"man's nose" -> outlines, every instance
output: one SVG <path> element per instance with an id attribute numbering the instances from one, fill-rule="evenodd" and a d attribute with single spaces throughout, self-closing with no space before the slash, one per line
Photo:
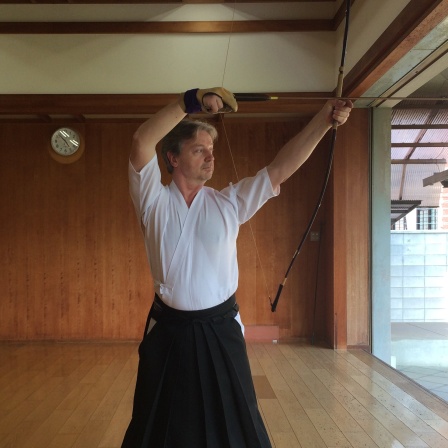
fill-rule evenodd
<path id="1" fill-rule="evenodd" d="M 207 161 L 212 161 L 214 160 L 214 156 L 212 151 L 207 151 L 206 158 Z"/>

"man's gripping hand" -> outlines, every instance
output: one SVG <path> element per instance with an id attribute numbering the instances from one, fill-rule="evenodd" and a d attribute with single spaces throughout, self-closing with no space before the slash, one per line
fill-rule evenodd
<path id="1" fill-rule="evenodd" d="M 197 113 L 201 111 L 208 113 L 221 113 L 236 112 L 238 109 L 238 104 L 233 94 L 224 88 L 220 87 L 213 87 L 215 88 L 203 89 L 195 89 L 189 90 L 182 94 L 180 104 L 185 113 Z"/>
<path id="2" fill-rule="evenodd" d="M 202 111 L 210 113 L 222 113 L 237 112 L 238 108 L 238 105 L 234 95 L 229 91 L 224 88 L 220 87 L 216 87 L 209 89 L 199 89 L 196 95 L 201 103 L 202 105 Z"/>

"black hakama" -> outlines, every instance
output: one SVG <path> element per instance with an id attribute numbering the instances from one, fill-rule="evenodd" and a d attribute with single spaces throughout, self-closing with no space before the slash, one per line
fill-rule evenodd
<path id="1" fill-rule="evenodd" d="M 234 318 L 238 311 L 235 295 L 220 305 L 200 311 L 181 311 L 168 307 L 156 296 L 148 318 L 144 337 L 139 347 L 139 363 L 132 418 L 121 448 L 270 448 L 271 444 L 259 412 L 244 340 L 240 325 Z M 148 326 L 151 318 L 158 322 L 147 334 Z"/>

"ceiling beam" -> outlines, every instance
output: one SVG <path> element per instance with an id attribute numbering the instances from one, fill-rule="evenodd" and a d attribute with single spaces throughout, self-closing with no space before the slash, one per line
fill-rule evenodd
<path id="1" fill-rule="evenodd" d="M 439 173 L 436 173 L 433 175 L 423 179 L 423 185 L 424 187 L 432 185 L 439 182 L 443 182 L 447 180 L 448 180 L 448 169 L 444 171 Z"/>
<path id="2" fill-rule="evenodd" d="M 425 36 L 448 16 L 448 0 L 410 0 L 407 5 L 364 55 L 347 75 L 344 81 L 344 96 L 361 96 L 381 78 Z"/>
<path id="3" fill-rule="evenodd" d="M 444 124 L 414 124 L 412 125 L 392 125 L 391 128 L 393 130 L 422 130 L 420 129 L 429 130 L 441 130 L 448 129 L 448 125 Z"/>
<path id="4" fill-rule="evenodd" d="M 448 142 L 435 142 L 427 143 L 421 142 L 415 143 L 409 142 L 411 143 L 392 143 L 391 146 L 393 148 L 409 148 L 426 147 L 428 148 L 433 147 L 437 148 L 438 147 L 448 147 Z"/>
<path id="5" fill-rule="evenodd" d="M 414 109 L 439 110 L 437 111 L 447 110 L 448 112 L 448 101 L 439 101 L 433 100 L 435 101 L 431 104 L 424 104 L 415 102 L 414 101 L 412 106 L 409 106 L 409 104 L 405 104 L 401 103 L 393 107 L 394 110 L 410 110 Z"/>
<path id="6" fill-rule="evenodd" d="M 390 164 L 400 164 L 400 165 L 404 164 L 408 165 L 411 164 L 416 165 L 437 164 L 446 164 L 446 159 L 392 159 Z"/>
<path id="7" fill-rule="evenodd" d="M 0 22 L 0 34 L 186 34 L 205 33 L 209 34 L 220 33 L 255 33 L 278 32 L 306 32 L 333 31 L 333 19 L 327 20 L 256 20 L 234 21 L 177 21 L 155 22 Z"/>

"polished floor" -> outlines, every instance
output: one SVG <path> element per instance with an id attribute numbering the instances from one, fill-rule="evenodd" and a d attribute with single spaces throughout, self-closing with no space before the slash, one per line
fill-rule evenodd
<path id="1" fill-rule="evenodd" d="M 391 329 L 392 339 L 392 353 L 396 361 L 396 368 L 401 372 L 421 385 L 434 394 L 448 402 L 448 323 L 440 322 L 427 322 L 425 323 L 413 322 L 407 323 L 392 323 Z"/>
<path id="2" fill-rule="evenodd" d="M 264 419 L 274 448 L 372 448 L 377 447 L 448 448 L 448 404 L 397 371 L 361 350 L 337 351 L 301 343 L 259 344 L 248 344 L 248 351 L 261 412 Z M 88 343 L 7 344 L 0 344 L 0 448 L 115 448 L 119 446 L 130 417 L 137 362 L 137 343 L 98 344 Z"/>
<path id="3" fill-rule="evenodd" d="M 436 395 L 448 402 L 448 368 L 428 367 L 410 366 L 397 366 L 398 370 L 424 387 Z"/>

